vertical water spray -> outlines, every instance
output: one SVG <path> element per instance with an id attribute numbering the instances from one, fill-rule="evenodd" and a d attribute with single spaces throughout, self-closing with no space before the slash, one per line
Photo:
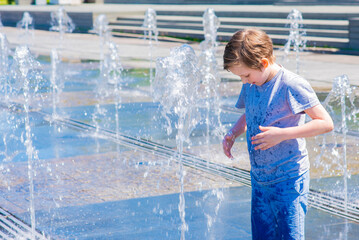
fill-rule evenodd
<path id="1" fill-rule="evenodd" d="M 11 108 L 11 105 L 9 101 L 11 89 L 9 83 L 10 79 L 12 75 L 10 69 L 10 58 L 12 54 L 9 45 L 8 41 L 5 34 L 0 33 L 0 85 L 1 99 L 7 108 Z M 4 123 L 7 127 L 4 128 L 8 131 L 3 131 L 5 129 L 2 129 L 2 140 L 4 148 L 4 150 L 0 152 L 0 155 L 4 157 L 4 162 L 8 162 L 12 161 L 14 157 L 15 157 L 19 154 L 19 150 L 13 150 L 11 145 L 15 138 L 18 140 L 16 136 L 13 131 L 16 131 L 19 125 L 15 118 L 13 118 L 12 114 L 7 112 Z"/>
<path id="2" fill-rule="evenodd" d="M 345 208 L 345 212 L 347 212 L 348 194 L 348 175 L 347 154 L 347 132 L 348 132 L 346 116 L 346 98 L 347 94 L 351 95 L 351 90 L 350 86 L 349 81 L 346 75 L 344 75 L 334 79 L 334 84 L 333 88 L 336 93 L 340 96 L 341 118 L 341 128 L 343 136 L 343 167 L 344 172 L 343 176 L 344 182 L 344 196 Z"/>
<path id="3" fill-rule="evenodd" d="M 21 34 L 21 38 L 25 38 L 25 44 L 28 44 L 31 36 L 33 39 L 33 32 L 31 32 L 29 31 L 34 29 L 34 22 L 32 17 L 29 12 L 24 12 L 23 15 L 22 19 L 16 25 L 18 29 L 23 29 L 25 33 Z"/>
<path id="4" fill-rule="evenodd" d="M 299 74 L 299 53 L 305 49 L 306 47 L 306 32 L 303 28 L 303 21 L 302 14 L 299 10 L 293 9 L 289 14 L 287 18 L 289 22 L 289 27 L 290 27 L 288 40 L 284 47 L 285 57 L 287 57 L 287 56 L 291 50 L 292 46 L 294 51 L 296 55 L 296 73 Z"/>
<path id="5" fill-rule="evenodd" d="M 116 135 L 119 136 L 119 110 L 121 107 L 121 100 L 120 93 L 121 87 L 122 77 L 121 77 L 123 69 L 118 50 L 118 45 L 110 41 L 111 42 L 107 42 L 107 51 L 104 56 L 103 67 L 103 75 L 98 79 L 96 92 L 95 90 L 97 103 L 96 103 L 94 112 L 92 115 L 92 120 L 95 126 L 96 130 L 95 135 L 98 135 L 100 128 L 100 124 L 105 118 L 107 111 L 102 105 L 102 104 L 111 93 L 114 95 Z M 98 151 L 100 146 L 98 144 Z"/>
<path id="6" fill-rule="evenodd" d="M 221 80 L 217 70 L 218 63 L 217 65 L 216 53 L 218 44 L 217 41 L 217 31 L 220 25 L 220 22 L 213 8 L 207 8 L 203 15 L 204 39 L 200 44 L 201 53 L 199 57 L 199 66 L 201 74 L 202 82 L 204 86 L 204 96 L 206 111 L 206 117 L 205 121 L 206 125 L 206 141 L 207 151 L 210 152 L 210 138 L 211 134 L 210 127 L 214 129 L 212 134 L 219 136 L 223 134 L 224 130 L 220 120 L 221 111 L 220 104 L 219 85 Z M 218 202 L 214 212 L 213 211 L 214 217 L 209 213 L 205 214 L 207 221 L 207 230 L 209 233 L 213 224 L 216 220 L 215 216 L 217 216 L 219 208 L 223 199 L 223 192 L 219 189 L 214 189 L 211 194 L 217 198 Z M 208 160 L 206 164 L 210 164 Z M 204 202 L 206 197 L 209 197 L 205 195 Z"/>
<path id="7" fill-rule="evenodd" d="M 92 121 L 95 127 L 95 135 L 97 138 L 100 130 L 101 124 L 100 124 L 105 118 L 107 111 L 102 105 L 105 100 L 105 99 L 109 94 L 107 88 L 108 80 L 106 70 L 107 61 L 105 57 L 104 64 L 103 76 L 102 76 L 98 79 L 96 83 L 95 96 L 96 102 L 94 111 L 92 114 Z M 97 152 L 101 151 L 100 150 L 100 146 L 99 143 L 96 137 Z"/>
<path id="8" fill-rule="evenodd" d="M 110 82 L 114 84 L 113 92 L 115 99 L 115 116 L 116 139 L 119 139 L 119 131 L 120 133 L 119 124 L 119 110 L 121 107 L 121 98 L 120 94 L 122 78 L 121 76 L 123 69 L 122 65 L 118 51 L 118 46 L 114 43 L 111 42 L 109 45 L 110 51 L 108 58 L 109 58 L 108 63 L 106 66 L 106 75 L 109 80 L 106 82 Z M 119 152 L 119 144 L 117 144 L 117 155 Z"/>
<path id="9" fill-rule="evenodd" d="M 320 153 L 317 158 L 315 164 L 319 165 L 323 156 L 333 160 L 331 165 L 329 162 L 327 168 L 333 170 L 337 168 L 336 174 L 342 174 L 343 180 L 343 187 L 341 187 L 342 192 L 341 194 L 344 199 L 345 206 L 345 210 L 347 209 L 348 199 L 348 179 L 350 175 L 348 167 L 347 144 L 348 133 L 352 127 L 357 123 L 359 111 L 355 104 L 356 95 L 355 94 L 355 88 L 350 85 L 348 78 L 345 74 L 334 79 L 332 89 L 322 104 L 328 111 L 333 119 L 335 128 L 333 132 L 328 134 L 335 143 L 329 146 L 327 143 L 326 137 L 323 138 L 322 147 Z M 334 195 L 339 193 L 336 189 Z"/>
<path id="10" fill-rule="evenodd" d="M 75 27 L 75 25 L 72 20 L 68 15 L 65 10 L 64 7 L 60 7 L 57 11 L 51 12 L 51 23 L 50 21 L 51 26 L 49 30 L 51 31 L 55 31 L 59 32 L 61 42 L 63 39 L 64 33 L 70 33 L 74 31 Z"/>
<path id="11" fill-rule="evenodd" d="M 30 200 L 30 215 L 32 235 L 33 237 L 30 239 L 34 239 L 35 234 L 36 230 L 35 221 L 34 188 L 34 160 L 38 158 L 36 149 L 34 148 L 32 138 L 32 134 L 29 115 L 30 109 L 30 105 L 34 99 L 34 95 L 38 92 L 39 88 L 38 82 L 41 81 L 41 77 L 36 70 L 40 65 L 34 58 L 31 54 L 27 46 L 20 46 L 16 48 L 14 56 L 14 72 L 14 80 L 19 92 L 23 94 L 23 106 L 25 114 L 24 120 L 25 128 L 25 135 L 24 144 L 26 148 L 26 152 L 28 163 L 28 169 Z"/>
<path id="12" fill-rule="evenodd" d="M 205 35 L 204 34 L 205 39 L 200 44 L 201 53 L 199 57 L 199 66 L 202 77 L 202 83 L 205 88 L 206 123 L 207 128 L 206 135 L 206 143 L 209 147 L 210 130 L 210 126 L 214 126 L 215 132 L 217 135 L 221 135 L 222 131 L 220 116 L 221 112 L 220 105 L 220 98 L 218 90 L 220 82 L 220 78 L 218 74 L 217 67 L 216 52 L 218 44 L 216 40 L 217 36 L 217 30 L 220 25 L 218 18 L 212 8 L 208 8 L 203 15 L 203 24 Z M 212 110 L 214 113 L 214 117 L 210 117 Z"/>
<path id="13" fill-rule="evenodd" d="M 167 129 L 169 134 L 171 130 L 170 116 L 178 118 L 175 127 L 177 131 L 176 140 L 179 163 L 180 187 L 180 192 L 179 213 L 181 221 L 181 239 L 185 239 L 185 234 L 188 229 L 185 219 L 184 177 L 185 175 L 182 162 L 183 146 L 185 141 L 189 143 L 189 135 L 200 119 L 197 107 L 197 100 L 198 88 L 200 81 L 200 75 L 198 67 L 198 61 L 194 51 L 189 45 L 184 45 L 170 50 L 170 56 L 162 58 L 158 58 L 156 62 L 156 73 L 153 88 L 154 99 L 160 103 L 162 108 L 162 113 L 166 118 L 169 125 Z"/>
<path id="14" fill-rule="evenodd" d="M 110 36 L 110 31 L 108 25 L 109 24 L 107 19 L 106 15 L 102 14 L 96 18 L 93 28 L 94 32 L 99 35 L 100 39 L 100 73 L 102 78 L 104 74 L 104 62 L 105 48 L 108 43 Z"/>
<path id="15" fill-rule="evenodd" d="M 109 42 L 109 37 L 110 35 L 108 25 L 107 17 L 104 15 L 99 15 L 96 20 L 94 26 L 94 31 L 99 35 L 100 39 L 100 76 L 98 80 L 95 93 L 97 102 L 95 106 L 95 109 L 92 115 L 92 120 L 95 126 L 96 130 L 95 135 L 98 135 L 100 127 L 100 121 L 105 117 L 107 110 L 100 105 L 105 101 L 103 100 L 109 95 L 107 83 L 108 85 L 113 79 L 109 77 L 110 72 L 109 69 L 112 65 L 111 60 L 111 53 L 109 53 L 110 49 L 111 42 Z M 100 148 L 99 142 L 96 137 L 97 152 L 99 152 Z"/>
<path id="16" fill-rule="evenodd" d="M 52 113 L 52 117 L 55 121 L 59 116 L 57 112 L 57 105 L 58 105 L 62 88 L 59 77 L 60 76 L 59 67 L 61 61 L 60 58 L 58 51 L 56 49 L 52 49 L 51 54 L 51 75 L 50 79 L 52 88 L 52 106 L 53 110 Z"/>
<path id="17" fill-rule="evenodd" d="M 203 15 L 203 19 L 204 33 L 205 40 L 209 41 L 214 45 L 212 46 L 216 46 L 218 45 L 216 41 L 217 35 L 217 31 L 220 25 L 220 22 L 218 18 L 215 14 L 215 13 L 214 9 L 210 8 L 207 8 Z"/>
<path id="18" fill-rule="evenodd" d="M 144 29 L 144 35 L 146 40 L 148 37 L 149 42 L 149 46 L 150 50 L 149 49 L 150 67 L 150 82 L 152 85 L 153 79 L 153 70 L 152 66 L 153 58 L 153 39 L 157 44 L 158 40 L 158 39 L 157 18 L 156 20 L 157 15 L 155 10 L 151 8 L 148 8 L 145 13 L 144 21 L 142 26 Z"/>
<path id="19" fill-rule="evenodd" d="M 10 50 L 8 41 L 5 34 L 1 33 L 0 34 L 0 79 L 1 91 L 4 95 L 4 99 L 6 103 L 7 101 L 9 96 L 8 95 L 8 91 L 9 85 L 8 87 L 9 67 L 9 62 Z"/>
<path id="20" fill-rule="evenodd" d="M 1 13 L 0 15 L 0 30 L 3 26 L 3 24 L 1 18 Z"/>
<path id="21" fill-rule="evenodd" d="M 1 33 L 0 34 L 0 78 L 1 94 L 5 103 L 7 103 L 9 98 L 8 93 L 8 84 L 9 64 L 9 59 L 10 51 L 7 39 L 5 34 Z M 1 151 L 0 155 L 4 156 L 4 161 L 11 161 L 12 157 L 8 155 L 8 148 L 7 144 L 8 140 L 8 133 L 4 132 L 2 134 L 2 139 L 4 146 L 4 151 Z M 11 127 L 10 123 L 9 118 L 7 113 L 6 121 Z"/>

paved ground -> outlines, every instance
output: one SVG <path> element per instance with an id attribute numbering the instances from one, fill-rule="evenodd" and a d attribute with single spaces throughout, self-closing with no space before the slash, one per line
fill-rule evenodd
<path id="1" fill-rule="evenodd" d="M 179 195 L 179 185 L 178 164 L 167 159 L 163 159 L 150 154 L 121 147 L 120 157 L 114 152 L 76 156 L 36 162 L 34 168 L 36 172 L 35 183 L 35 192 L 36 226 L 55 239 L 180 239 L 180 233 L 178 227 L 182 224 L 178 213 Z M 186 234 L 186 239 L 228 239 L 251 240 L 250 213 L 250 188 L 217 176 L 210 175 L 194 169 L 185 167 L 186 174 L 184 185 L 186 222 L 189 228 Z M 310 208 L 306 220 L 306 239 L 313 240 L 324 240 L 331 239 L 354 240 L 359 233 L 359 224 Z M 27 179 L 27 163 L 23 162 L 9 163 L 8 173 L 4 177 L 4 183 L 9 182 L 8 191 L 0 185 L 2 192 L 0 199 L 1 206 L 29 223 L 30 221 L 27 211 L 29 193 Z M 87 141 L 81 138 L 76 141 Z"/>

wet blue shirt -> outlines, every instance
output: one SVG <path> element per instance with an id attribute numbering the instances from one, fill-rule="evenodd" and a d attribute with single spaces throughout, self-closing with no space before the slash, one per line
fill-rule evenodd
<path id="1" fill-rule="evenodd" d="M 304 110 L 316 106 L 320 103 L 314 91 L 308 82 L 301 77 L 281 67 L 281 69 L 274 78 L 261 86 L 257 86 L 252 84 L 244 84 L 241 91 L 239 98 L 236 104 L 236 108 L 245 108 L 247 128 L 247 142 L 251 166 L 251 173 L 255 180 L 260 183 L 267 184 L 283 181 L 300 175 L 309 170 L 309 161 L 304 138 L 293 139 L 284 141 L 266 150 L 254 150 L 255 145 L 251 145 L 251 138 L 261 132 L 258 126 L 270 126 L 282 128 L 297 126 L 305 123 L 305 115 Z"/>

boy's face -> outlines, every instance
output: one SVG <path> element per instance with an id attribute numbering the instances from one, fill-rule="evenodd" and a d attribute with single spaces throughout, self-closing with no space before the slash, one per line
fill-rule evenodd
<path id="1" fill-rule="evenodd" d="M 243 83 L 244 84 L 248 83 L 253 84 L 260 86 L 267 82 L 267 81 L 269 74 L 268 69 L 267 67 L 263 67 L 259 70 L 260 69 L 254 69 L 247 67 L 245 64 L 242 63 L 231 66 L 229 69 L 232 73 L 240 77 Z"/>

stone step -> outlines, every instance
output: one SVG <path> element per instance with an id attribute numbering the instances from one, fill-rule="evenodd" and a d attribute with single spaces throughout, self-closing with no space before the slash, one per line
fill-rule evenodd
<path id="1" fill-rule="evenodd" d="M 250 11 L 228 11 L 226 10 L 216 11 L 216 16 L 219 18 L 220 24 L 218 31 L 218 41 L 224 41 L 229 40 L 230 36 L 235 32 L 241 29 L 249 27 L 256 27 L 261 29 L 271 36 L 275 44 L 284 44 L 289 34 L 289 19 L 287 21 L 288 11 L 271 9 L 270 11 L 261 10 L 261 6 L 258 6 L 258 11 L 254 9 Z M 349 44 L 349 18 L 355 17 L 359 17 L 359 13 L 354 12 L 350 13 L 346 12 L 312 12 L 308 11 L 302 13 L 303 17 L 303 28 L 306 32 L 307 45 L 311 46 L 341 48 L 348 48 Z M 201 40 L 204 38 L 203 33 L 203 11 L 165 10 L 157 10 L 157 25 L 160 35 L 166 35 L 176 37 L 191 38 Z M 143 23 L 144 15 L 126 15 L 128 16 L 118 17 L 116 21 L 111 21 L 111 27 L 117 32 L 123 30 L 124 32 L 133 30 L 139 32 Z"/>
<path id="2" fill-rule="evenodd" d="M 220 17 L 219 20 L 221 25 L 238 25 L 260 27 L 287 27 L 288 23 L 287 19 L 277 19 L 255 18 L 257 19 L 249 18 L 238 18 Z M 307 20 L 303 19 L 303 27 L 307 29 L 320 29 L 343 30 L 348 30 L 348 20 L 336 20 L 330 21 L 330 24 L 328 24 L 328 20 Z M 198 24 L 202 25 L 203 17 L 174 16 L 169 17 L 161 16 L 157 16 L 157 24 L 166 23 L 175 25 Z M 132 16 L 130 17 L 118 17 L 116 21 L 111 23 L 124 24 L 133 24 L 142 25 L 143 21 L 143 16 Z"/>
<path id="3" fill-rule="evenodd" d="M 332 30 L 324 29 L 326 30 L 320 29 L 309 29 L 305 29 L 307 36 L 328 37 L 337 38 L 348 38 L 348 30 Z M 173 32 L 176 29 L 199 30 L 203 30 L 203 26 L 202 23 L 187 23 L 183 24 L 179 23 L 163 22 L 164 23 L 158 22 L 157 25 L 158 28 L 167 29 L 172 29 Z M 268 27 L 255 25 L 255 27 L 259 27 L 263 30 L 269 34 L 282 34 L 284 35 L 289 34 L 290 29 L 284 25 L 282 28 L 278 27 Z M 221 25 L 218 30 L 218 32 L 224 32 L 233 33 L 239 30 L 244 28 L 249 27 L 249 25 L 245 25 L 241 23 L 237 25 Z M 125 21 L 111 22 L 111 27 L 113 28 L 116 26 L 119 30 L 122 26 L 127 27 L 136 26 L 141 27 L 142 23 L 143 22 Z"/>
<path id="4" fill-rule="evenodd" d="M 324 47 L 345 48 L 348 43 L 348 39 L 344 38 L 332 38 L 320 37 L 306 36 L 308 46 Z M 181 29 L 174 29 L 158 28 L 159 35 L 164 36 L 169 36 L 181 38 L 185 38 L 203 40 L 204 38 L 204 34 L 203 30 Z M 144 28 L 139 26 L 120 26 L 122 27 L 115 26 L 111 26 L 114 36 L 117 33 L 126 33 L 143 34 Z M 284 35 L 275 33 L 271 34 L 267 34 L 272 38 L 274 44 L 285 44 L 288 39 L 288 34 Z M 232 32 L 218 32 L 218 37 L 216 38 L 220 41 L 228 41 L 234 33 Z"/>
<path id="5" fill-rule="evenodd" d="M 221 17 L 228 18 L 226 17 L 237 18 L 263 18 L 286 19 L 289 13 L 289 12 L 285 11 L 279 12 L 281 11 L 261 11 L 260 6 L 258 6 L 258 11 L 216 11 L 215 13 L 217 17 Z M 352 13 L 340 12 L 336 13 L 330 12 L 302 12 L 303 19 L 324 20 L 348 20 L 348 18 L 359 17 L 359 13 Z M 157 16 L 198 16 L 203 17 L 203 11 L 165 11 L 156 11 Z"/>

